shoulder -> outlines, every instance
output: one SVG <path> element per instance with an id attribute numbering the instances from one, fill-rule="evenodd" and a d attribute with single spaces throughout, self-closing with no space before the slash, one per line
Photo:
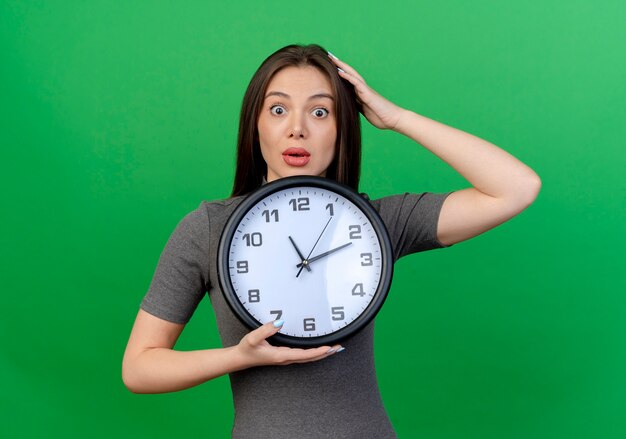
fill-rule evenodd
<path id="1" fill-rule="evenodd" d="M 218 222 L 223 219 L 227 219 L 234 210 L 245 197 L 241 196 L 218 200 L 210 201 L 202 201 L 197 208 L 186 214 L 179 223 L 179 227 L 190 229 L 198 227 L 204 228 L 211 223 Z"/>
<path id="2" fill-rule="evenodd" d="M 200 209 L 204 209 L 208 212 L 211 212 L 217 214 L 223 214 L 233 210 L 239 205 L 241 201 L 247 197 L 244 196 L 238 196 L 219 200 L 209 201 L 202 201 L 199 206 L 196 210 Z"/>
<path id="3" fill-rule="evenodd" d="M 246 197 L 244 196 L 238 196 L 225 199 L 212 201 L 205 201 L 201 202 L 198 208 L 189 214 L 195 219 L 203 221 L 205 224 L 209 224 L 214 228 L 221 229 L 233 212 Z"/>
<path id="4" fill-rule="evenodd" d="M 429 212 L 438 215 L 445 200 L 451 193 L 434 193 L 430 192 L 414 193 L 407 193 L 393 195 L 371 200 L 369 201 L 381 216 L 395 215 L 399 212 L 411 212 L 417 209 L 423 212 Z"/>
<path id="5" fill-rule="evenodd" d="M 438 220 L 443 203 L 450 193 L 438 193 L 424 192 L 422 193 L 404 193 L 371 200 L 372 206 L 377 210 L 389 233 L 396 259 L 411 253 L 445 247 L 437 238 L 437 230 Z"/>
<path id="6" fill-rule="evenodd" d="M 232 212 L 239 203 L 241 197 L 235 197 L 226 199 L 213 201 L 203 201 L 193 210 L 187 213 L 177 224 L 168 241 L 168 247 L 173 248 L 180 249 L 198 246 L 199 247 L 205 247 L 216 233 L 219 234 L 224 224 Z"/>
<path id="7" fill-rule="evenodd" d="M 236 208 L 245 197 L 244 196 L 211 201 L 202 201 L 197 208 L 188 213 L 181 219 L 172 235 L 172 240 L 183 245 L 187 245 L 191 242 L 195 242 L 203 246 L 208 246 L 219 237 L 228 219 Z"/>

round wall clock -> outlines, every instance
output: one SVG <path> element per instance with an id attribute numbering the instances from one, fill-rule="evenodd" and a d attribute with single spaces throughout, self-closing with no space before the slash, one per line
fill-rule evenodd
<path id="1" fill-rule="evenodd" d="M 285 322 L 280 331 L 269 340 L 280 345 L 307 347 L 333 344 L 359 331 L 373 319 L 382 306 L 390 287 L 393 271 L 393 254 L 387 231 L 378 214 L 366 198 L 346 186 L 325 178 L 306 176 L 281 178 L 263 186 L 243 200 L 226 223 L 218 250 L 218 269 L 220 286 L 228 303 L 237 317 L 252 330 L 267 322 L 281 319 Z"/>

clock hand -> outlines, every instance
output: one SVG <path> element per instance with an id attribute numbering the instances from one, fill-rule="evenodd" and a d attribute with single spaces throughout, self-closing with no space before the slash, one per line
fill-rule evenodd
<path id="1" fill-rule="evenodd" d="M 333 217 L 331 216 L 326 224 L 323 229 L 314 245 L 306 259 L 303 260 L 302 264 L 303 264 L 295 277 L 299 277 L 304 265 L 308 265 L 308 259 L 311 255 L 317 244 L 323 235 L 325 231 Z"/>
<path id="2" fill-rule="evenodd" d="M 333 249 L 318 255 L 307 260 L 308 264 L 306 266 L 308 267 L 309 264 L 330 254 L 346 247 L 352 244 L 352 242 L 350 242 Z M 295 267 L 301 268 L 300 267 L 304 265 L 302 262 Z"/>
<path id="3" fill-rule="evenodd" d="M 288 237 L 296 251 L 302 262 L 303 260 L 303 263 L 305 259 L 301 252 L 294 241 L 290 235 L 289 237 Z M 307 265 L 306 264 L 307 271 L 311 272 L 311 268 Z M 299 268 L 302 264 L 301 264 L 297 267 Z"/>

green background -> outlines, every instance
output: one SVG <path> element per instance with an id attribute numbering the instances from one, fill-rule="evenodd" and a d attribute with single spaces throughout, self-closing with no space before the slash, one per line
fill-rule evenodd
<path id="1" fill-rule="evenodd" d="M 228 197 L 231 187 L 239 109 L 245 87 L 262 59 L 288 43 L 319 43 L 357 68 L 374 89 L 398 104 L 491 141 L 530 165 L 543 179 L 541 194 L 528 210 L 489 233 L 447 249 L 413 255 L 398 262 L 392 292 L 377 322 L 377 370 L 385 405 L 400 438 L 626 438 L 626 309 L 624 273 L 624 139 L 626 135 L 626 3 L 621 0 L 514 2 L 492 0 L 345 2 L 320 0 L 316 2 L 8 1 L 0 2 L 0 85 L 2 189 L 1 266 L 0 437 L 229 437 L 233 413 L 227 377 L 172 395 L 133 395 L 121 384 L 121 359 L 132 324 L 165 242 L 178 221 L 202 201 Z M 442 161 L 401 135 L 365 126 L 362 190 L 374 197 L 406 191 L 442 192 L 467 187 L 467 182 Z M 205 299 L 181 337 L 178 349 L 194 349 L 220 346 L 212 311 Z"/>

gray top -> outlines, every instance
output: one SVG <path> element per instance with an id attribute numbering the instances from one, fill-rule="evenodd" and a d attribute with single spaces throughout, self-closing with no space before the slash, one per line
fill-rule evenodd
<path id="1" fill-rule="evenodd" d="M 255 367 L 230 374 L 235 410 L 233 438 L 396 438 L 395 433 L 383 406 L 376 379 L 373 348 L 374 321 L 363 330 L 342 343 L 346 351 L 317 362 L 284 366 Z M 213 307 L 223 347 L 235 346 L 249 330 L 234 315 L 223 297 L 217 277 L 217 250 L 222 231 L 228 218 L 244 197 L 236 197 L 216 202 L 202 202 L 198 208 L 184 217 L 173 232 L 162 253 L 149 289 L 141 305 L 143 310 L 162 319 L 177 323 L 186 323 L 207 291 Z M 392 243 L 395 261 L 406 254 L 444 247 L 437 239 L 437 223 L 443 202 L 449 194 L 422 193 L 397 195 L 370 201 L 387 227 Z"/>

